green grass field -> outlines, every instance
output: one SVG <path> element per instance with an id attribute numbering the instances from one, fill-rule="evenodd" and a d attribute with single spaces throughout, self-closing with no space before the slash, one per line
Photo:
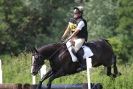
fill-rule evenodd
<path id="1" fill-rule="evenodd" d="M 20 57 L 11 57 L 7 55 L 1 56 L 0 59 L 2 59 L 3 78 L 3 82 L 6 83 L 30 83 L 31 85 L 32 81 L 31 74 L 30 75 L 31 67 L 31 54 L 26 55 L 22 54 L 18 56 Z M 104 88 L 105 89 L 133 89 L 133 65 L 126 65 L 126 66 L 121 64 L 121 66 L 119 63 L 118 67 L 119 71 L 123 74 L 122 75 L 118 77 L 114 80 L 106 75 L 104 71 L 104 67 L 93 68 L 89 71 L 91 71 L 91 82 L 96 83 L 102 83 Z M 86 71 L 85 71 L 69 76 L 62 77 L 57 79 L 53 81 L 53 84 L 73 84 L 86 83 L 87 81 Z M 37 75 L 37 82 L 39 81 L 40 77 L 40 75 Z M 45 85 L 48 80 L 47 80 L 43 82 Z"/>

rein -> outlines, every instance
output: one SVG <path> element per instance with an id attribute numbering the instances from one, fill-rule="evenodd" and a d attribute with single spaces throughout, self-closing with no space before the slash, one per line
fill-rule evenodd
<path id="1" fill-rule="evenodd" d="M 51 59 L 62 47 L 64 45 L 61 45 L 61 47 L 58 47 L 60 48 L 55 51 L 54 52 L 48 59 Z M 68 49 L 66 49 L 62 52 L 64 52 Z M 67 42 L 62 42 L 65 44 Z M 69 49 L 72 45 L 68 47 Z M 66 48 L 67 48 L 67 47 L 66 46 Z"/>
<path id="2" fill-rule="evenodd" d="M 60 48 L 55 51 L 54 52 L 48 59 L 50 59 L 63 47 L 61 46 Z"/>

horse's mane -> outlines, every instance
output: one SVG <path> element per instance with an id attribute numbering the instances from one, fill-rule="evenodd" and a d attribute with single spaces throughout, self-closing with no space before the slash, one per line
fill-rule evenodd
<path id="1" fill-rule="evenodd" d="M 52 48 L 59 47 L 64 43 L 50 43 L 52 44 L 47 44 L 42 46 L 37 49 L 40 53 L 42 51 L 46 48 L 50 48 L 48 47 Z"/>

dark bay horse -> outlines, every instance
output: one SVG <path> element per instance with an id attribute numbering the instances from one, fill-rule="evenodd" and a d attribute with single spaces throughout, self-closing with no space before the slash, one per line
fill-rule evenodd
<path id="1" fill-rule="evenodd" d="M 76 70 L 80 67 L 80 66 L 79 62 L 72 62 L 71 56 L 70 55 L 65 44 L 63 43 L 56 43 L 58 44 L 53 44 L 45 45 L 40 48 L 36 49 L 34 49 L 34 52 L 32 54 L 33 63 L 32 64 L 32 74 L 35 75 L 37 74 L 43 64 L 44 64 L 45 60 L 48 60 L 50 62 L 51 70 L 48 71 L 43 77 L 39 83 L 38 88 L 39 89 L 41 89 L 42 82 L 46 79 L 49 78 L 48 85 L 47 83 L 48 88 L 46 89 L 50 89 L 51 88 L 51 84 L 54 79 L 59 77 L 76 73 L 81 72 Z M 117 76 L 120 74 L 117 69 L 116 62 L 116 56 L 115 56 L 111 46 L 109 42 L 108 41 L 104 39 L 99 39 L 101 40 L 94 41 L 87 43 L 86 44 L 87 47 L 88 45 L 94 54 L 91 58 L 92 58 L 92 65 L 93 67 L 97 67 L 101 65 L 107 67 L 107 75 L 110 76 L 116 77 Z M 111 69 L 113 64 L 113 71 L 115 73 L 111 73 Z M 79 52 L 83 53 L 81 49 Z"/>

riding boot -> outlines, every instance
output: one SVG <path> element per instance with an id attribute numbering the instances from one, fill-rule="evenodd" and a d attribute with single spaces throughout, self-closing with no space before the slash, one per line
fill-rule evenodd
<path id="1" fill-rule="evenodd" d="M 78 61 L 80 65 L 80 68 L 84 69 L 85 67 L 82 62 L 83 58 L 80 54 L 79 54 L 73 49 L 71 50 L 74 55 L 76 56 Z"/>
<path id="2" fill-rule="evenodd" d="M 80 66 L 82 69 L 85 69 L 86 67 L 83 62 L 83 58 L 80 54 L 76 53 Z"/>

